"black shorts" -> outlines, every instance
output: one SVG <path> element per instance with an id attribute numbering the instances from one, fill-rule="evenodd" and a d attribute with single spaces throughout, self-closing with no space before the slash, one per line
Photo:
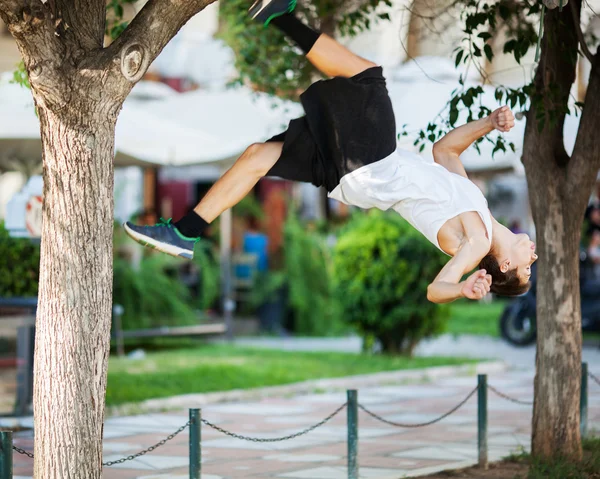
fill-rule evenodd
<path id="1" fill-rule="evenodd" d="M 279 159 L 267 175 L 276 176 L 293 181 L 310 182 L 317 186 L 325 186 L 331 193 L 345 174 L 389 156 L 396 149 L 397 137 L 395 118 L 381 67 L 372 67 L 350 78 L 339 77 L 317 82 L 300 96 L 306 115 L 291 121 L 286 131 L 268 140 L 283 142 L 283 150 Z"/>

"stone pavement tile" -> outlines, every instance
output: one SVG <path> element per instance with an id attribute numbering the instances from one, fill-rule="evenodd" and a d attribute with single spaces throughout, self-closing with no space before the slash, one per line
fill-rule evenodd
<path id="1" fill-rule="evenodd" d="M 206 447 L 203 443 L 202 452 L 202 456 L 209 458 L 211 462 L 217 462 L 225 460 L 243 461 L 249 459 L 256 459 L 265 455 L 265 451 L 258 449 L 237 449 L 233 450 L 229 448 L 220 448 Z"/>
<path id="2" fill-rule="evenodd" d="M 388 414 L 382 417 L 387 420 L 398 423 L 411 425 L 425 423 L 436 419 L 440 417 L 441 413 L 402 413 L 398 414 Z M 462 424 L 467 423 L 473 420 L 473 417 L 465 416 L 458 414 L 454 414 L 441 420 L 440 423 L 449 424 Z M 376 418 L 372 418 L 373 420 L 378 421 Z M 442 414 L 446 412 L 447 411 L 443 411 Z"/>
<path id="3" fill-rule="evenodd" d="M 134 452 L 139 451 L 147 447 L 139 443 L 134 442 L 112 441 L 103 441 L 103 453 L 106 455 L 112 453 L 118 454 L 116 453 Z"/>
<path id="4" fill-rule="evenodd" d="M 25 476 L 32 475 L 33 471 L 33 466 L 25 468 L 19 467 L 20 468 L 15 468 L 13 464 L 13 474 L 16 476 Z"/>
<path id="5" fill-rule="evenodd" d="M 151 475 L 139 476 L 134 479 L 189 479 L 189 473 L 181 474 L 174 475 L 170 473 L 168 474 L 161 474 Z M 224 477 L 211 474 L 206 474 L 202 473 L 202 479 L 224 479 Z"/>
<path id="6" fill-rule="evenodd" d="M 529 446 L 531 441 L 531 436 L 523 434 L 504 434 L 502 435 L 492 435 L 488 437 L 488 445 L 511 446 L 511 447 L 524 446 Z"/>
<path id="7" fill-rule="evenodd" d="M 209 416 L 214 411 L 224 416 L 230 414 L 257 416 L 278 416 L 308 414 L 312 413 L 312 408 L 301 403 L 291 401 L 287 404 L 278 405 L 271 405 L 258 402 L 254 403 L 227 404 L 210 406 L 203 409 L 203 415 Z"/>
<path id="8" fill-rule="evenodd" d="M 264 450 L 284 450 L 319 445 L 324 446 L 333 442 L 338 442 L 337 438 L 317 437 L 312 437 L 302 436 L 292 440 L 277 442 L 253 442 L 243 441 L 233 438 L 226 438 L 203 441 L 203 446 L 210 448 L 245 449 Z"/>
<path id="9" fill-rule="evenodd" d="M 189 465 L 189 459 L 187 456 L 183 457 L 163 456 L 151 453 L 126 462 L 110 466 L 111 469 L 128 469 L 151 470 L 157 470 L 161 471 Z M 104 457 L 104 462 L 108 462 L 117 460 L 123 457 L 122 455 L 110 455 Z"/>
<path id="10" fill-rule="evenodd" d="M 346 457 L 347 451 L 347 445 L 345 441 L 343 442 L 338 442 L 320 446 L 314 446 L 291 449 L 292 450 L 285 451 L 285 453 L 294 454 L 306 454 L 308 455 L 321 454 L 337 456 Z M 283 454 L 282 452 L 276 450 L 276 453 Z M 266 455 L 264 452 L 262 455 Z"/>
<path id="11" fill-rule="evenodd" d="M 415 469 L 409 471 L 402 476 L 401 475 L 402 479 L 406 478 L 415 477 L 420 477 L 424 475 L 434 474 L 439 472 L 444 471 L 455 469 L 461 469 L 475 465 L 477 461 L 466 460 L 468 461 L 454 462 L 447 462 L 443 464 L 436 466 L 432 466 Z"/>
<path id="12" fill-rule="evenodd" d="M 148 475 L 148 470 L 138 469 L 114 469 L 114 467 L 105 467 L 103 470 L 103 479 L 134 479 L 140 476 L 144 475 Z"/>
<path id="13" fill-rule="evenodd" d="M 348 475 L 346 467 L 333 467 L 325 466 L 323 467 L 300 470 L 284 474 L 277 475 L 278 478 L 305 479 L 347 479 Z M 409 471 L 398 469 L 399 470 L 378 468 L 360 468 L 358 476 L 362 479 L 399 479 Z"/>
<path id="14" fill-rule="evenodd" d="M 136 435 L 136 431 L 127 429 L 121 429 L 113 427 L 105 427 L 103 434 L 104 439 L 123 438 Z"/>
<path id="15" fill-rule="evenodd" d="M 392 454 L 393 457 L 416 459 L 458 461 L 476 459 L 477 457 L 477 451 L 476 447 L 469 445 L 432 445 L 430 446 L 422 447 L 395 453 Z"/>
<path id="16" fill-rule="evenodd" d="M 336 455 L 320 454 L 312 454 L 289 452 L 291 453 L 284 453 L 268 455 L 262 457 L 262 459 L 267 461 L 272 460 L 272 461 L 289 462 L 318 462 L 316 463 L 337 461 L 341 459 L 341 456 Z"/>
<path id="17" fill-rule="evenodd" d="M 315 430 L 310 432 L 306 437 L 313 437 L 317 438 L 326 437 L 342 441 L 346 441 L 348 432 L 347 425 L 333 426 L 326 425 L 320 427 Z M 380 423 L 375 425 L 379 425 L 382 427 L 373 427 L 359 426 L 358 430 L 359 440 L 368 438 L 386 436 L 395 434 L 394 428 L 385 425 L 385 424 Z M 290 434 L 293 430 L 286 430 L 283 434 Z"/>
<path id="18" fill-rule="evenodd" d="M 369 467 L 391 469 L 413 470 L 427 466 L 432 467 L 447 464 L 448 460 L 427 460 L 403 458 L 388 456 L 372 456 L 361 454 L 359 450 L 358 465 L 359 463 L 360 468 Z M 336 465 L 345 465 L 345 463 L 336 463 Z"/>
<path id="19" fill-rule="evenodd" d="M 301 462 L 267 461 L 262 459 L 246 461 L 242 464 L 237 464 L 228 462 L 214 463 L 206 466 L 202 470 L 209 473 L 222 476 L 227 478 L 232 477 L 251 477 L 264 478 L 304 469 L 311 467 L 311 463 Z"/>

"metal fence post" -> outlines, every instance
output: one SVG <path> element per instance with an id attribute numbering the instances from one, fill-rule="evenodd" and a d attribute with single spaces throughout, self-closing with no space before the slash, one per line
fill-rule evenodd
<path id="1" fill-rule="evenodd" d="M 478 455 L 479 467 L 486 469 L 488 468 L 487 431 L 487 375 L 481 374 L 483 375 L 478 375 Z"/>
<path id="2" fill-rule="evenodd" d="M 12 454 L 13 456 L 12 448 L 13 444 L 12 439 L 12 431 L 0 431 L 0 479 L 12 479 L 13 475 L 13 471 Z"/>
<path id="3" fill-rule="evenodd" d="M 358 438 L 358 415 L 357 390 L 347 390 L 347 409 L 348 443 L 348 479 L 358 479 L 358 466 L 357 462 Z"/>
<path id="4" fill-rule="evenodd" d="M 580 433 L 582 438 L 585 438 L 587 435 L 588 417 L 588 363 L 582 363 L 581 378 L 580 403 Z"/>
<path id="5" fill-rule="evenodd" d="M 201 409 L 189 409 L 189 419 L 190 423 L 189 428 L 189 479 L 201 479 Z"/>

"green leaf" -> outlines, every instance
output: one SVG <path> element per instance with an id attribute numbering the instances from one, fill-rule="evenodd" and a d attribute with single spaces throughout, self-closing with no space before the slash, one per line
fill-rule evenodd
<path id="1" fill-rule="evenodd" d="M 491 47 L 489 44 L 485 44 L 484 49 L 485 54 L 488 60 L 489 61 L 491 62 L 494 55 Z"/>
<path id="2" fill-rule="evenodd" d="M 451 109 L 449 119 L 450 125 L 453 126 L 455 125 L 458 119 L 458 113 L 459 115 L 458 109 L 454 108 L 455 109 Z"/>
<path id="3" fill-rule="evenodd" d="M 455 63 L 455 67 L 459 67 L 458 66 L 463 58 L 464 50 L 461 49 L 457 54 L 456 56 Z"/>
<path id="4" fill-rule="evenodd" d="M 473 95 L 469 90 L 468 92 L 464 94 L 462 100 L 464 105 L 469 108 L 470 107 L 473 105 Z"/>

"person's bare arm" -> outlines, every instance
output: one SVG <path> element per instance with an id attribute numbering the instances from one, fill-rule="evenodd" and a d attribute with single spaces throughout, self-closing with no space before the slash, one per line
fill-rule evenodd
<path id="1" fill-rule="evenodd" d="M 434 161 L 454 173 L 468 178 L 459 156 L 475 141 L 496 129 L 502 132 L 508 132 L 514 125 L 514 117 L 510 109 L 506 106 L 498 109 L 489 116 L 469 123 L 459 127 L 451 131 L 434 144 L 433 149 Z"/>
<path id="2" fill-rule="evenodd" d="M 477 266 L 482 258 L 489 252 L 489 241 L 484 236 L 465 242 L 454 257 L 447 263 L 427 289 L 427 297 L 429 301 L 436 303 L 448 303 L 460 298 L 481 299 L 490 291 L 491 277 L 485 270 L 480 270 L 474 273 L 464 281 L 461 281 L 463 276 Z"/>

